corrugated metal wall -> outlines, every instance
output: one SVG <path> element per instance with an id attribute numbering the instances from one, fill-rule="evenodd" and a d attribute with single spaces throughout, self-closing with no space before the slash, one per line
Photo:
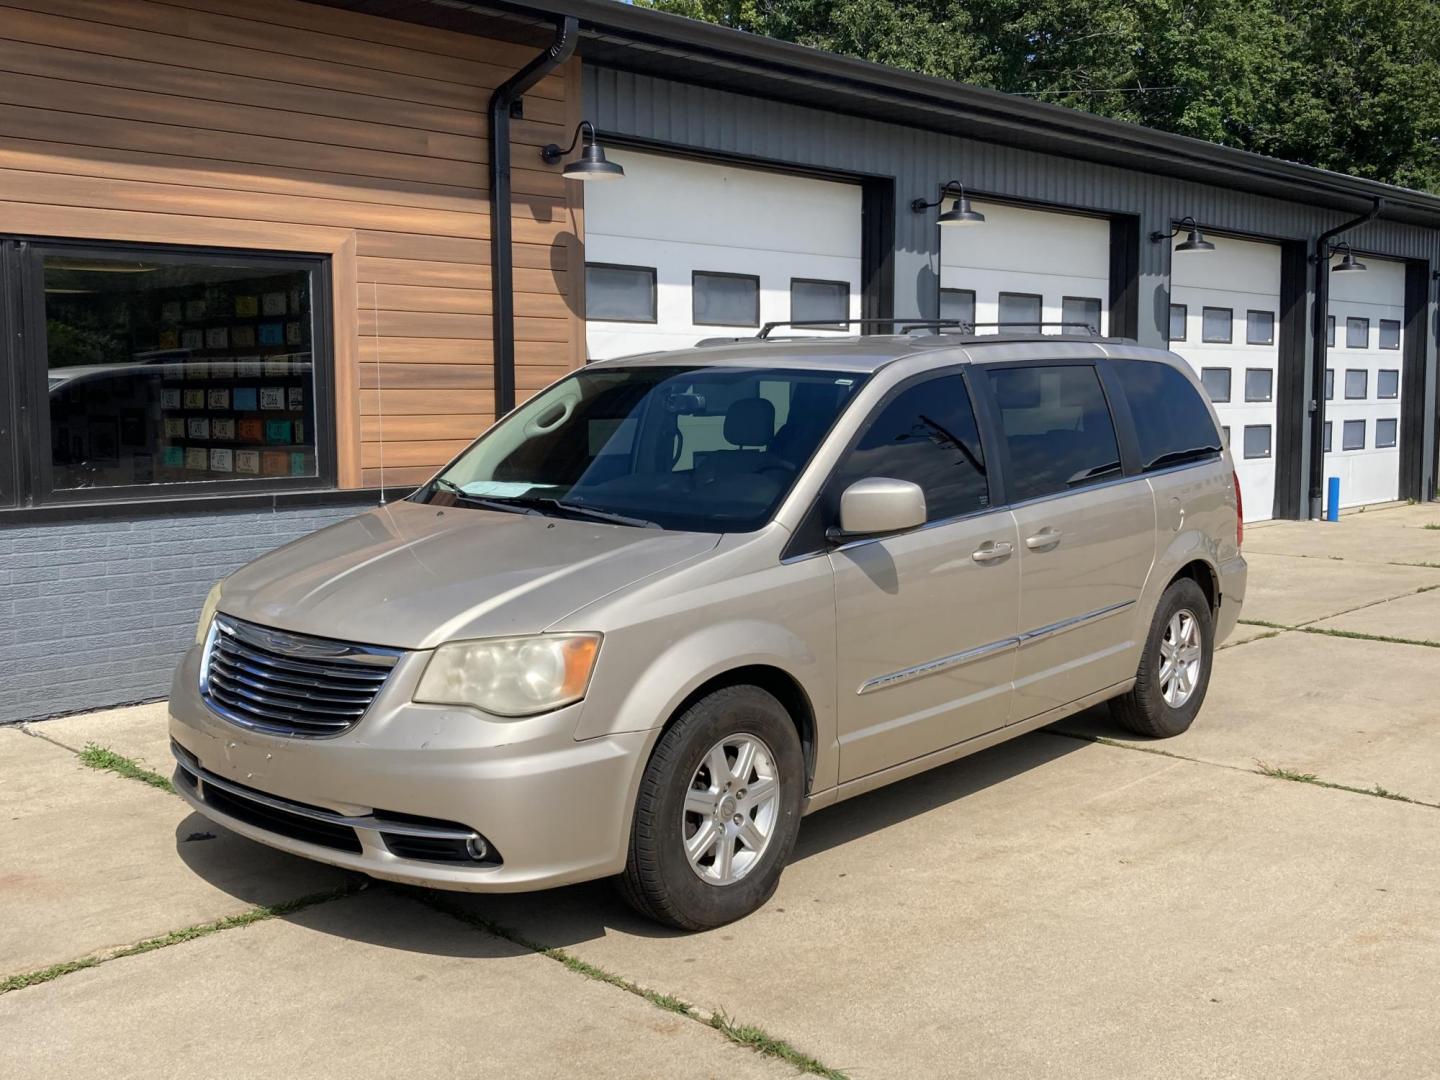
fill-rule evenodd
<path id="1" fill-rule="evenodd" d="M 1278 239 L 1309 239 L 1354 215 L 1288 201 L 961 138 L 587 64 L 584 70 L 584 113 L 604 133 L 684 146 L 703 152 L 751 157 L 783 166 L 895 177 L 896 187 L 895 314 L 902 316 L 936 316 L 939 234 L 933 211 L 915 215 L 908 204 L 917 195 L 933 200 L 941 182 L 955 177 L 978 193 L 1140 217 L 1142 238 L 1189 214 L 1215 232 L 1228 231 Z M 1169 245 L 1141 241 L 1139 337 L 1142 343 L 1164 346 L 1167 334 Z M 1440 264 L 1440 231 L 1380 221 L 1345 237 L 1359 251 Z M 1429 303 L 1425 402 L 1436 402 L 1436 305 L 1432 291 Z M 1427 404 L 1424 437 L 1424 491 L 1433 490 L 1436 429 L 1434 404 Z"/>

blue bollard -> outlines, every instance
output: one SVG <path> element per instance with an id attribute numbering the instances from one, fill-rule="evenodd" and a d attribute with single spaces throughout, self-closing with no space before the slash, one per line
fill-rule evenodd
<path id="1" fill-rule="evenodd" d="M 1330 522 L 1338 522 L 1340 509 L 1340 478 L 1332 476 L 1328 480 L 1328 502 L 1326 520 Z"/>

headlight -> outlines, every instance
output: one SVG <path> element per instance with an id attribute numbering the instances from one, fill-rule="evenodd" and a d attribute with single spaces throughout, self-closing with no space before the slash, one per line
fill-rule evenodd
<path id="1" fill-rule="evenodd" d="M 522 717 L 549 711 L 584 698 L 601 642 L 600 634 L 557 634 L 528 637 L 455 642 L 439 647 L 430 660 L 414 695 L 415 702 L 471 706 L 499 716 Z"/>
<path id="2" fill-rule="evenodd" d="M 209 630 L 210 625 L 216 613 L 221 598 L 222 588 L 222 582 L 217 582 L 210 590 L 203 604 L 196 630 L 195 640 L 197 644 L 203 644 Z"/>

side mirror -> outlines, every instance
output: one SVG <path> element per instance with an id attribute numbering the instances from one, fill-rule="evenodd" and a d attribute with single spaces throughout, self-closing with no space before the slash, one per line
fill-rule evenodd
<path id="1" fill-rule="evenodd" d="M 871 477 L 854 482 L 842 493 L 840 504 L 840 526 L 829 530 L 829 539 L 838 540 L 902 532 L 925 524 L 927 511 L 925 497 L 921 488 L 912 482 L 882 477 Z"/>

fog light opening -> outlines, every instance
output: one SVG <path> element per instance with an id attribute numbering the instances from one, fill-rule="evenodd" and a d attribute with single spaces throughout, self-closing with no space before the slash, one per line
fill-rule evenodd
<path id="1" fill-rule="evenodd" d="M 487 843 L 483 837 L 477 835 L 467 840 L 465 844 L 465 849 L 470 858 L 477 862 L 483 862 L 488 858 L 490 851 Z"/>

